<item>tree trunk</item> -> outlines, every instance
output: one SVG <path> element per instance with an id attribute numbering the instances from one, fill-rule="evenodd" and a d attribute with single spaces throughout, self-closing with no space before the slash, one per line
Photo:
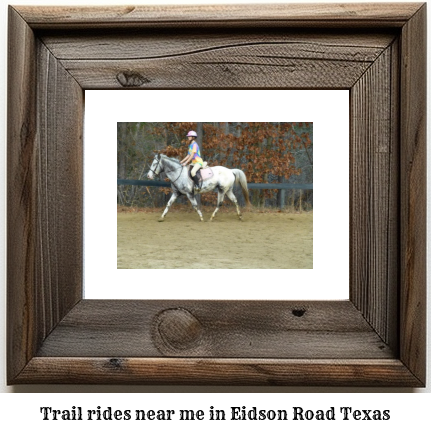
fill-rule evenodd
<path id="1" fill-rule="evenodd" d="M 203 122 L 197 122 L 197 131 L 196 129 L 197 135 L 198 135 L 197 140 L 200 150 L 202 159 L 205 160 L 203 153 L 203 136 L 204 132 L 203 127 Z M 201 195 L 199 194 L 196 196 L 196 200 L 200 209 L 201 206 Z"/>
<path id="2" fill-rule="evenodd" d="M 127 144 L 126 140 L 127 136 L 127 123 L 123 122 L 119 122 L 117 125 L 117 179 L 125 179 L 127 170 L 126 164 L 127 160 L 126 155 Z M 117 186 L 117 203 L 121 205 L 125 205 L 124 196 L 124 186 Z"/>
<path id="3" fill-rule="evenodd" d="M 299 210 L 301 214 L 302 212 L 302 201 L 303 191 L 301 188 L 300 192 L 299 201 Z"/>
<path id="4" fill-rule="evenodd" d="M 283 209 L 285 206 L 285 200 L 286 190 L 284 189 L 279 189 L 277 193 L 277 207 L 280 207 L 278 208 Z M 284 176 L 278 176 L 278 182 L 280 183 L 284 183 Z"/>
<path id="5" fill-rule="evenodd" d="M 204 131 L 203 130 L 203 122 L 198 122 L 197 125 L 197 129 L 196 131 L 198 136 L 197 138 L 197 142 L 201 150 L 201 154 L 202 153 L 203 135 Z"/>

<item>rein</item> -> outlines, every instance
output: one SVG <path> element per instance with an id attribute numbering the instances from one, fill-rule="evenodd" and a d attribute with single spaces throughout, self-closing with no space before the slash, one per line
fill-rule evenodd
<path id="1" fill-rule="evenodd" d="M 185 167 L 183 166 L 178 162 L 180 165 L 179 167 L 170 171 L 165 171 L 165 175 L 166 174 L 177 171 L 177 169 L 181 167 L 181 170 L 178 176 L 175 180 L 171 180 L 171 181 L 176 187 L 175 183 L 180 177 L 182 173 L 182 169 Z M 161 157 L 157 159 L 158 164 L 157 165 L 155 169 L 157 170 L 157 169 L 161 163 Z M 152 171 L 155 175 L 159 175 L 157 174 L 156 174 L 155 170 L 152 170 L 150 166 L 149 172 L 150 171 Z"/>

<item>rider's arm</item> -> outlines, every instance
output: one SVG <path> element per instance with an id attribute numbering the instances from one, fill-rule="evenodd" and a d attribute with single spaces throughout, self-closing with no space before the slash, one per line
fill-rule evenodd
<path id="1" fill-rule="evenodd" d="M 186 156 L 181 162 L 182 165 L 186 165 L 188 163 L 193 159 L 194 153 L 193 151 L 193 153 Z"/>

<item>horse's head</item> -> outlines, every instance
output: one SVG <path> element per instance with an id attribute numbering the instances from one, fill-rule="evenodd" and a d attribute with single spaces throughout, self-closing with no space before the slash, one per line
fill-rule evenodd
<path id="1" fill-rule="evenodd" d="M 162 170 L 162 159 L 161 155 L 157 154 L 156 154 L 153 161 L 147 176 L 149 179 L 153 179 L 154 177 L 159 175 L 159 174 Z"/>

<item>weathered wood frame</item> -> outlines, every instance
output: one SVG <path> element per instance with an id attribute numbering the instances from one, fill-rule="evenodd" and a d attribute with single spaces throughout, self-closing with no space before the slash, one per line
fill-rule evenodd
<path id="1" fill-rule="evenodd" d="M 9 7 L 8 93 L 7 322 L 7 379 L 9 384 L 31 383 L 242 384 L 361 386 L 425 386 L 425 334 L 426 296 L 425 273 L 425 158 L 426 136 L 425 62 L 426 4 L 372 4 L 298 4 L 287 5 L 81 8 Z M 84 90 L 126 88 L 333 88 L 350 89 L 351 124 L 350 155 L 350 300 L 334 302 L 262 301 L 94 301 L 82 299 L 83 246 L 82 167 Z"/>

